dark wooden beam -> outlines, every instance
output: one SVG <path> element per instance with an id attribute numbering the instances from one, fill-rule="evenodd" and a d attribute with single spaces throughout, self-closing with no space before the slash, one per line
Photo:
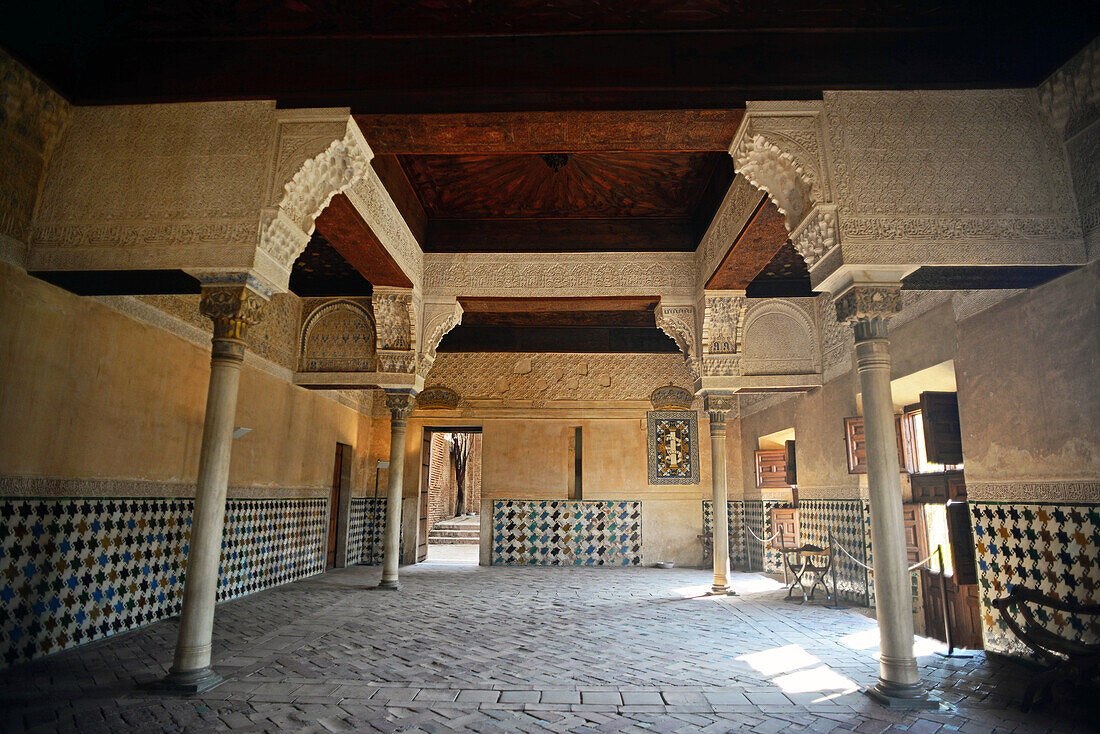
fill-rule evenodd
<path id="1" fill-rule="evenodd" d="M 431 219 L 428 223 L 424 252 L 574 252 L 597 251 L 693 251 L 696 245 L 691 219 L 608 218 L 604 219 L 497 219 L 485 220 Z"/>
<path id="2" fill-rule="evenodd" d="M 743 115 L 743 109 L 726 110 L 579 111 L 408 115 L 404 114 L 377 115 L 359 114 L 354 117 L 376 154 L 481 154 L 559 152 L 696 151 L 727 151 Z"/>
<path id="3" fill-rule="evenodd" d="M 374 286 L 390 286 L 412 288 L 412 283 L 381 243 L 350 201 L 344 194 L 335 196 L 316 221 L 316 227 L 339 253 Z"/>
<path id="4" fill-rule="evenodd" d="M 1074 270 L 1080 266 L 1064 265 L 1045 266 L 1039 265 L 1022 265 L 1018 266 L 923 266 L 902 280 L 902 288 L 909 290 L 973 290 L 996 289 L 1023 289 L 1035 287 Z"/>
<path id="5" fill-rule="evenodd" d="M 501 326 L 471 326 L 463 323 L 447 334 L 438 348 L 439 352 L 520 352 L 673 353 L 678 351 L 676 344 L 666 335 L 655 327 L 642 328 L 626 327 L 598 328 L 532 328 Z"/>
<path id="6" fill-rule="evenodd" d="M 761 202 L 734 241 L 721 263 L 707 282 L 706 288 L 722 290 L 744 290 L 765 267 L 788 240 L 788 236 L 783 217 L 772 202 L 761 193 Z"/>

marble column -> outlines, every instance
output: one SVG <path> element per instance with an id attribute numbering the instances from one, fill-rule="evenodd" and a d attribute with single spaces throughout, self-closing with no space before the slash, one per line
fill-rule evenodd
<path id="1" fill-rule="evenodd" d="M 213 321 L 211 369 L 203 430 L 196 492 L 189 543 L 179 632 L 172 668 L 162 684 L 167 689 L 188 693 L 205 691 L 221 682 L 221 677 L 211 668 L 211 645 L 234 424 L 239 382 L 247 329 L 258 321 L 265 298 L 246 285 L 204 287 L 200 304 L 200 312 Z"/>
<path id="2" fill-rule="evenodd" d="M 729 557 L 729 519 L 726 462 L 726 419 L 733 406 L 733 395 L 709 394 L 704 397 L 704 406 L 709 416 L 710 422 L 712 472 L 712 533 L 713 547 L 712 552 L 714 577 L 711 594 L 736 595 L 729 587 L 730 562 Z"/>
<path id="3" fill-rule="evenodd" d="M 914 656 L 911 589 L 902 510 L 902 499 L 895 426 L 887 332 L 887 321 L 901 309 L 900 286 L 896 285 L 856 285 L 836 298 L 837 319 L 854 327 L 857 369 L 860 378 L 868 470 L 876 609 L 880 634 L 879 681 L 865 692 L 879 702 L 892 707 L 933 708 L 939 706 L 920 685 L 918 666 Z"/>
<path id="4" fill-rule="evenodd" d="M 415 395 L 408 391 L 392 391 L 386 390 L 386 401 L 391 414 L 390 458 L 387 491 L 387 505 L 383 544 L 384 554 L 382 578 L 377 588 L 395 590 L 400 588 L 399 579 L 400 545 L 405 445 L 405 441 L 408 417 L 415 405 Z"/>

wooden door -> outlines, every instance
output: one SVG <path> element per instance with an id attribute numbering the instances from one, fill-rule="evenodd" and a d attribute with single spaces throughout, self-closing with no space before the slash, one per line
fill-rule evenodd
<path id="1" fill-rule="evenodd" d="M 337 442 L 335 456 L 332 486 L 330 494 L 328 513 L 328 527 L 325 570 L 335 567 L 337 548 L 339 511 L 340 506 L 344 445 Z"/>
<path id="2" fill-rule="evenodd" d="M 422 561 L 427 557 L 429 527 L 431 464 L 432 432 L 425 430 L 423 436 L 421 455 L 419 504 L 419 520 L 418 525 L 416 563 Z"/>
<path id="3" fill-rule="evenodd" d="M 941 586 L 941 574 L 925 568 L 920 570 L 926 627 L 925 636 L 946 642 L 944 619 L 943 589 L 946 588 L 947 600 L 946 607 L 953 645 L 957 647 L 972 649 L 982 649 L 981 624 L 977 584 L 957 584 L 955 576 L 946 576 Z"/>
<path id="4" fill-rule="evenodd" d="M 798 510 L 793 508 L 771 508 L 771 534 L 775 534 L 782 530 L 782 535 L 773 541 L 773 545 L 787 547 L 798 547 L 799 540 Z"/>

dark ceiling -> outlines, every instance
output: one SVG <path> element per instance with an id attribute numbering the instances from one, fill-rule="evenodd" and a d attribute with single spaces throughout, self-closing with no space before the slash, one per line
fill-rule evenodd
<path id="1" fill-rule="evenodd" d="M 275 97 L 282 106 L 350 106 L 354 112 L 423 112 L 504 110 L 736 108 L 749 99 L 815 97 L 825 88 L 1034 86 L 1100 31 L 1099 3 L 1083 0 L 1051 3 L 875 0 L 608 0 L 176 0 L 43 0 L 7 4 L 0 43 L 74 102 L 91 103 Z"/>

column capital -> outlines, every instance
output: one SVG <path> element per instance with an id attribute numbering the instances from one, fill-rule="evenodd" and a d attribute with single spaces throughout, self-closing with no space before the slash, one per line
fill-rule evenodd
<path id="1" fill-rule="evenodd" d="M 203 286 L 199 309 L 200 313 L 213 322 L 214 356 L 243 359 L 245 338 L 249 327 L 260 321 L 267 298 L 249 286 L 243 284 Z"/>
<path id="2" fill-rule="evenodd" d="M 730 412 L 736 410 L 736 402 L 734 394 L 724 393 L 704 394 L 704 408 L 708 414 L 710 420 L 712 436 L 719 427 L 723 433 L 725 429 L 725 422 Z"/>
<path id="3" fill-rule="evenodd" d="M 390 411 L 392 420 L 395 421 L 405 422 L 416 405 L 416 396 L 414 392 L 408 391 L 391 391 L 387 390 L 385 394 L 386 404 Z"/>
<path id="4" fill-rule="evenodd" d="M 857 341 L 880 338 L 886 338 L 888 319 L 901 311 L 902 304 L 900 284 L 869 284 L 852 286 L 834 299 L 838 322 L 852 324 Z"/>

